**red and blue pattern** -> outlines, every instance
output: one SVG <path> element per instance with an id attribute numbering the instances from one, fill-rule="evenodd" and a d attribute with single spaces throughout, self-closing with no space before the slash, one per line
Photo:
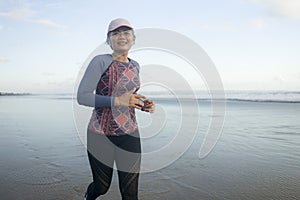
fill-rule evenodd
<path id="1" fill-rule="evenodd" d="M 88 126 L 89 130 L 102 134 L 109 135 L 120 135 L 129 134 L 135 131 L 137 127 L 138 127 L 134 108 L 130 107 L 125 107 L 116 106 L 112 107 L 107 107 L 95 108 L 93 112 Z M 120 96 L 125 93 L 130 91 L 135 88 L 139 89 L 140 85 L 139 74 L 138 67 L 131 62 L 127 63 L 117 61 L 113 61 L 109 67 L 102 76 L 97 86 L 96 90 L 96 94 L 107 96 Z"/>

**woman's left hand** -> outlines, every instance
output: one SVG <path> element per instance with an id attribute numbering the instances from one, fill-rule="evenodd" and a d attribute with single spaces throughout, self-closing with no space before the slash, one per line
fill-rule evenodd
<path id="1" fill-rule="evenodd" d="M 150 100 L 146 99 L 145 101 L 144 99 L 144 105 L 141 110 L 147 112 L 154 113 L 155 109 L 155 105 L 153 101 L 154 100 Z"/>

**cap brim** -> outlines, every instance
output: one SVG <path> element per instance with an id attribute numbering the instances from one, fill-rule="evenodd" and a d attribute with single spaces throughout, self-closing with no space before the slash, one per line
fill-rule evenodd
<path id="1" fill-rule="evenodd" d="M 132 29 L 133 29 L 133 27 L 128 25 L 119 25 L 119 26 L 111 28 L 112 29 L 108 31 L 110 32 L 115 31 L 117 29 L 122 27 L 126 27 Z"/>

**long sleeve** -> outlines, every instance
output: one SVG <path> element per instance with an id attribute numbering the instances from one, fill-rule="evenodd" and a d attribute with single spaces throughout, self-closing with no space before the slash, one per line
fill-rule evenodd
<path id="1" fill-rule="evenodd" d="M 106 62 L 103 61 L 101 56 L 97 56 L 93 58 L 93 59 L 89 64 L 81 81 L 78 88 L 77 95 L 77 102 L 81 105 L 83 105 L 91 107 L 110 107 L 113 105 L 114 101 L 114 97 L 95 94 L 95 92 L 96 88 L 104 69 L 105 69 L 105 66 L 103 66 Z"/>

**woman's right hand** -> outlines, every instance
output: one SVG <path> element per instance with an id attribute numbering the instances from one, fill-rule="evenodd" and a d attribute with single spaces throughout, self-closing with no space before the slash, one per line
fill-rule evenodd
<path id="1" fill-rule="evenodd" d="M 135 87 L 134 89 L 118 97 L 115 97 L 114 104 L 116 106 L 122 106 L 127 107 L 127 106 L 136 108 L 141 110 L 144 105 L 144 102 L 138 99 L 139 98 L 146 99 L 146 97 L 140 94 L 133 93 L 137 90 L 136 89 Z"/>

